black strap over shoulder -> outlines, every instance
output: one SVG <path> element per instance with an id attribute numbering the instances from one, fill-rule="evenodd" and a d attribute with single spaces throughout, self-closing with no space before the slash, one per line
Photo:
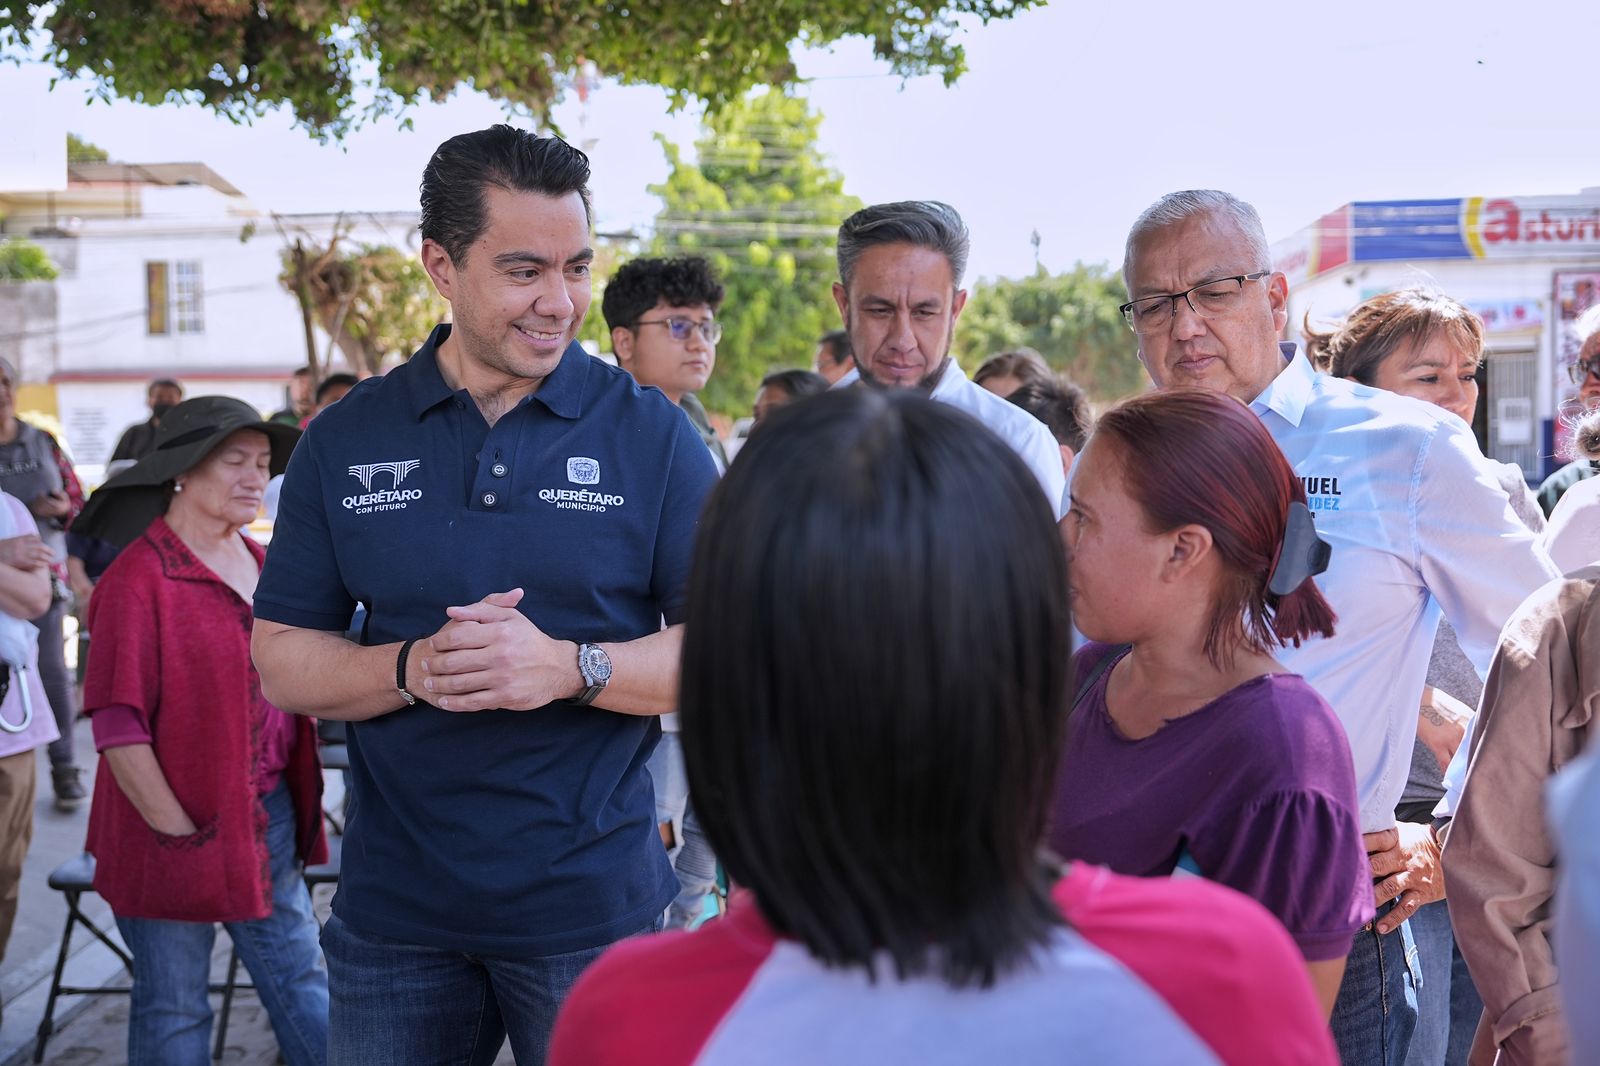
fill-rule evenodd
<path id="1" fill-rule="evenodd" d="M 1078 706 L 1086 695 L 1107 671 L 1132 647 L 1130 643 L 1112 647 L 1095 665 L 1088 673 L 1078 688 L 1069 712 L 1069 716 Z"/>

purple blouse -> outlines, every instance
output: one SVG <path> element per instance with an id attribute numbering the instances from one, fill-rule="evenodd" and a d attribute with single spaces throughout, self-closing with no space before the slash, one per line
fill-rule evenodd
<path id="1" fill-rule="evenodd" d="M 1084 696 L 1072 715 L 1056 788 L 1049 844 L 1062 857 L 1104 865 L 1119 873 L 1140 876 L 1171 876 L 1180 864 L 1258 900 L 1283 923 L 1309 962 L 1346 957 L 1355 932 L 1373 918 L 1372 876 L 1361 840 L 1353 763 L 1346 736 L 1328 704 L 1297 674 L 1264 675 L 1241 684 L 1193 713 L 1171 720 L 1150 737 L 1130 741 L 1113 724 L 1106 707 L 1107 670 Z M 1085 677 L 1102 658 L 1118 649 L 1092 642 L 1076 653 L 1074 676 Z"/>

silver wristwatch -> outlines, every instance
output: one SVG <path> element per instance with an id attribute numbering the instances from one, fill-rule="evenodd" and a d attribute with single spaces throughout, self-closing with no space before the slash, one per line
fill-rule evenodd
<path id="1" fill-rule="evenodd" d="M 578 667 L 586 688 L 582 694 L 573 701 L 577 706 L 586 706 L 592 703 L 606 687 L 612 676 L 612 665 L 608 655 L 599 645 L 586 643 L 579 646 L 578 655 Z"/>

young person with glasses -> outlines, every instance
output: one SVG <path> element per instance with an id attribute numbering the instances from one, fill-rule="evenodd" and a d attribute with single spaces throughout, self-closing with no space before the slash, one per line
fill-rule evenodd
<path id="1" fill-rule="evenodd" d="M 706 384 L 714 368 L 722 327 L 715 317 L 725 292 L 707 260 L 697 257 L 636 259 L 624 265 L 606 286 L 602 306 L 617 363 L 642 385 L 657 387 L 689 417 L 723 472 L 727 470 L 727 455 L 696 395 Z"/>

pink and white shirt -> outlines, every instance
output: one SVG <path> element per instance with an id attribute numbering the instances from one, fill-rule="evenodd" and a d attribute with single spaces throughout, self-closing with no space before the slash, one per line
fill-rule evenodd
<path id="1" fill-rule="evenodd" d="M 605 1066 L 649 1062 L 656 1066 L 823 1063 L 838 1066 L 907 1062 L 936 1066 L 991 1062 L 1022 1066 L 1079 1062 L 1102 1064 L 1335 1064 L 1338 1059 L 1299 953 L 1280 925 L 1254 901 L 1208 881 L 1125 878 L 1098 867 L 1074 865 L 1052 893 L 1066 921 L 1039 950 L 1032 965 L 1007 974 L 992 989 L 956 989 L 931 975 L 898 982 L 888 966 L 874 984 L 862 969 L 829 969 L 797 942 L 777 937 L 751 904 L 695 933 L 636 938 L 615 945 L 580 979 L 557 1021 L 550 1066 Z"/>

